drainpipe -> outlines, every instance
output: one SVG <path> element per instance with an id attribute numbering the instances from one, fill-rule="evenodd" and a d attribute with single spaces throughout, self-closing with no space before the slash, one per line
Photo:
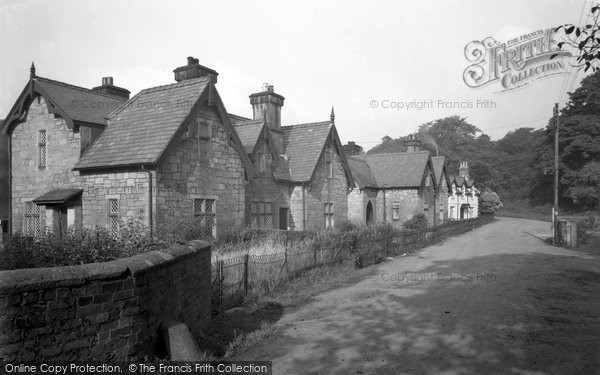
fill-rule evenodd
<path id="1" fill-rule="evenodd" d="M 143 165 L 142 164 L 141 169 L 142 171 L 146 171 L 148 175 L 148 186 L 149 184 L 148 191 L 148 217 L 149 219 L 148 223 L 149 225 L 151 239 L 153 236 L 153 206 L 152 201 L 153 197 L 152 193 L 153 185 L 152 172 L 149 170 L 145 169 Z"/>
<path id="2" fill-rule="evenodd" d="M 305 191 L 305 182 L 302 182 L 302 205 L 303 223 L 303 231 L 306 231 L 306 210 Z"/>
<path id="3" fill-rule="evenodd" d="M 386 191 L 384 190 L 382 190 L 383 194 L 383 222 L 386 223 L 387 221 L 387 213 L 386 196 Z"/>
<path id="4" fill-rule="evenodd" d="M 12 197 L 12 134 L 10 134 L 8 138 L 8 209 L 9 213 L 8 218 L 8 236 L 11 237 L 13 232 L 13 220 Z"/>

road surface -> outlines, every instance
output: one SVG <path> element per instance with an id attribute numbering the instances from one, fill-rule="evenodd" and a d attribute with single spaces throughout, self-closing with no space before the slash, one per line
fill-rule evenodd
<path id="1" fill-rule="evenodd" d="M 493 223 L 404 257 L 399 257 L 373 267 L 372 275 L 357 283 L 321 294 L 305 305 L 285 313 L 276 324 L 277 330 L 274 337 L 247 350 L 237 359 L 256 360 L 273 360 L 274 374 L 568 374 L 600 374 L 600 250 L 589 252 L 556 248 L 546 245 L 539 237 L 550 237 L 550 224 L 533 220 L 500 218 Z"/>

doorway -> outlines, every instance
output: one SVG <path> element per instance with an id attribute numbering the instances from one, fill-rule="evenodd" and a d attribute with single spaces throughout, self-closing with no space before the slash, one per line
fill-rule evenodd
<path id="1" fill-rule="evenodd" d="M 284 230 L 288 230 L 289 226 L 289 208 L 285 207 L 280 207 L 279 210 L 279 229 Z"/>
<path id="2" fill-rule="evenodd" d="M 370 200 L 367 204 L 366 211 L 366 223 L 367 225 L 371 225 L 373 224 L 374 214 L 373 206 L 371 201 Z"/>

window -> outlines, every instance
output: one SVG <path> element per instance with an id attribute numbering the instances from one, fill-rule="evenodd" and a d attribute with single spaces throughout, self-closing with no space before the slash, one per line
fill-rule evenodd
<path id="1" fill-rule="evenodd" d="M 424 201 L 423 203 L 423 207 L 424 211 L 428 211 L 429 207 L 429 203 L 428 201 Z"/>
<path id="2" fill-rule="evenodd" d="M 265 173 L 267 166 L 270 162 L 271 161 L 271 157 L 270 153 L 258 153 L 257 156 L 257 165 L 258 173 L 262 174 Z"/>
<path id="3" fill-rule="evenodd" d="M 201 163 L 206 164 L 210 163 L 211 155 L 211 149 L 212 127 L 210 124 L 205 121 L 201 120 L 201 116 L 197 119 L 198 135 L 198 145 L 199 159 Z"/>
<path id="4" fill-rule="evenodd" d="M 251 202 L 251 228 L 273 229 L 272 216 L 272 202 Z"/>
<path id="5" fill-rule="evenodd" d="M 201 228 L 206 231 L 206 234 L 211 234 L 213 237 L 216 236 L 216 221 L 215 217 L 216 211 L 216 203 L 215 199 L 194 198 L 193 203 L 193 214 L 194 218 L 199 220 Z"/>
<path id="6" fill-rule="evenodd" d="M 41 130 L 39 131 L 38 140 L 38 166 L 41 168 L 45 168 L 47 164 L 47 135 L 46 130 Z"/>
<path id="7" fill-rule="evenodd" d="M 453 219 L 455 215 L 454 211 L 455 207 L 453 206 L 451 206 L 449 212 L 449 218 L 452 218 Z"/>
<path id="8" fill-rule="evenodd" d="M 325 225 L 325 229 L 331 229 L 335 227 L 334 218 L 334 204 L 332 203 L 324 203 L 324 209 Z"/>
<path id="9" fill-rule="evenodd" d="M 118 199 L 107 199 L 107 223 L 110 235 L 114 238 L 118 237 L 120 232 L 120 220 L 119 216 L 120 208 Z"/>
<path id="10" fill-rule="evenodd" d="M 25 213 L 25 234 L 28 236 L 39 236 L 41 233 L 41 225 L 40 210 L 40 206 L 31 201 L 32 202 L 26 202 Z"/>
<path id="11" fill-rule="evenodd" d="M 329 149 L 326 153 L 326 160 L 327 176 L 330 180 L 331 179 L 333 178 L 334 171 L 333 164 L 333 158 L 332 153 Z"/>
<path id="12" fill-rule="evenodd" d="M 444 203 L 442 202 L 440 203 L 439 204 L 439 217 L 442 221 L 444 218 Z"/>
<path id="13" fill-rule="evenodd" d="M 392 216 L 393 220 L 399 220 L 400 218 L 400 202 L 398 201 L 394 201 L 393 204 L 393 209 Z"/>

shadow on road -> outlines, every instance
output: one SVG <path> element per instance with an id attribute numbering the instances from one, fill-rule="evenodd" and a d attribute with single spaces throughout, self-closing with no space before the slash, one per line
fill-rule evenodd
<path id="1" fill-rule="evenodd" d="M 282 335 L 278 340 L 285 344 L 268 355 L 274 357 L 284 355 L 286 351 L 295 350 L 294 357 L 288 365 L 299 373 L 316 374 L 482 374 L 595 374 L 600 370 L 600 302 L 598 298 L 600 287 L 600 268 L 584 257 L 541 254 L 505 254 L 479 257 L 460 261 L 439 261 L 420 271 L 421 281 L 407 281 L 406 275 L 381 284 L 381 290 L 366 290 L 352 297 L 360 303 L 347 304 L 347 308 L 332 315 L 326 310 L 305 318 L 315 320 L 310 324 L 320 331 L 318 335 Z"/>

